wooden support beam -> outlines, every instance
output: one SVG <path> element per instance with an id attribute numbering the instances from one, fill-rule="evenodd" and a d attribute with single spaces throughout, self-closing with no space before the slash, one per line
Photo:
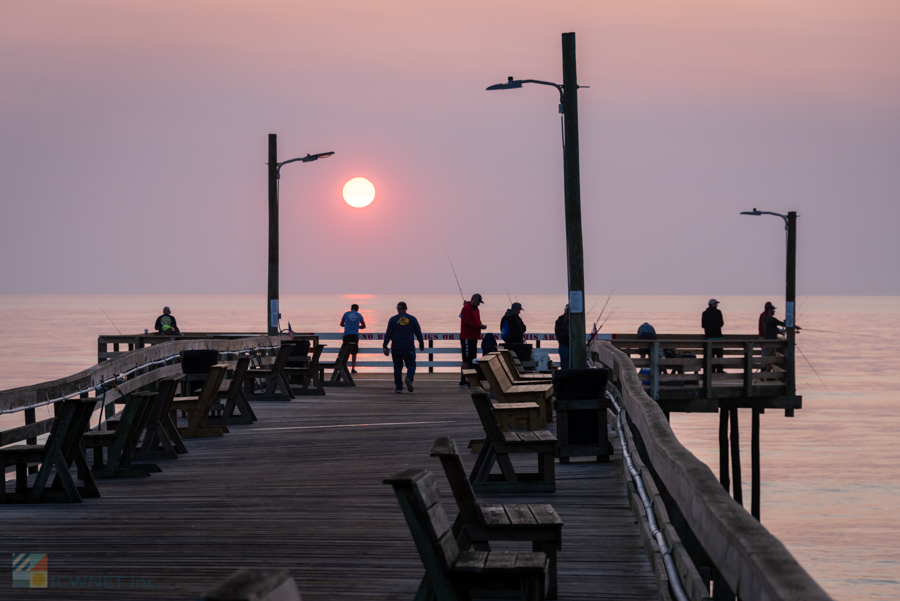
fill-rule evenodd
<path id="1" fill-rule="evenodd" d="M 731 432 L 730 436 L 731 440 L 732 462 L 733 490 L 733 496 L 736 502 L 743 505 L 742 494 L 739 434 L 738 415 L 738 408 L 730 409 Z"/>
<path id="2" fill-rule="evenodd" d="M 760 430 L 760 415 L 762 410 L 754 408 L 752 412 L 751 468 L 752 473 L 751 508 L 751 515 L 760 521 L 760 490 L 761 484 L 760 461 L 760 442 L 759 438 Z"/>
<path id="3" fill-rule="evenodd" d="M 719 468 L 720 481 L 725 491 L 730 491 L 729 464 L 728 457 L 729 453 L 728 448 L 728 419 L 729 409 L 720 406 L 719 413 L 719 451 L 720 455 Z"/>

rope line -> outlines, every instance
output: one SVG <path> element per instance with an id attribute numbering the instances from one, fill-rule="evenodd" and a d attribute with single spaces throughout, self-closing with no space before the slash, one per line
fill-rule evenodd
<path id="1" fill-rule="evenodd" d="M 634 482 L 639 496 L 647 514 L 651 534 L 656 542 L 663 560 L 673 593 L 678 601 L 689 601 L 689 597 L 685 591 L 672 555 L 672 548 L 668 545 L 664 534 L 659 528 L 653 508 L 653 501 L 649 496 L 644 485 L 642 475 L 635 467 L 624 431 L 622 417 L 625 409 L 617 402 L 616 396 L 617 390 L 609 383 L 607 391 L 607 395 L 615 408 L 617 417 L 616 423 L 617 433 L 622 445 L 622 453 L 628 470 Z"/>

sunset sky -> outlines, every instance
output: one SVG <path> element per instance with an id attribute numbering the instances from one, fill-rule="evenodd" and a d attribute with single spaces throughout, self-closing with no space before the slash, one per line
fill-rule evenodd
<path id="1" fill-rule="evenodd" d="M 279 160 L 334 150 L 329 160 L 284 166 L 281 183 L 281 291 L 286 293 L 457 293 L 448 253 L 467 293 L 564 294 L 566 286 L 562 155 L 557 92 L 541 86 L 488 93 L 485 88 L 510 76 L 561 82 L 561 32 L 577 33 L 579 92 L 582 189 L 587 294 L 780 294 L 784 285 L 784 229 L 777 217 L 739 217 L 741 210 L 799 211 L 798 294 L 900 294 L 900 4 L 895 0 L 575 1 L 559 2 L 242 1 L 1 0 L 0 10 L 0 293 L 265 293 L 267 233 L 267 134 L 279 134 Z M 352 177 L 367 177 L 377 188 L 374 203 L 363 209 L 350 208 L 341 198 L 342 187 Z"/>

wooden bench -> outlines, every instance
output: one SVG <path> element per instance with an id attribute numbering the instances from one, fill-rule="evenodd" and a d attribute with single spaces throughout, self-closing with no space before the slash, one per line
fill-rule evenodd
<path id="1" fill-rule="evenodd" d="M 553 393 L 552 383 L 518 384 L 512 382 L 503 366 L 499 354 L 491 353 L 481 358 L 479 364 L 488 381 L 491 391 L 499 403 L 526 402 L 537 402 L 541 408 L 541 418 L 544 423 L 552 421 L 552 408 L 551 401 Z"/>
<path id="2" fill-rule="evenodd" d="M 548 583 L 549 560 L 543 552 L 532 552 L 460 550 L 440 501 L 440 493 L 432 472 L 424 470 L 404 470 L 383 481 L 393 487 L 426 571 L 415 598 L 419 600 L 451 601 L 468 600 L 473 592 L 484 591 L 494 595 L 500 592 L 517 593 L 522 601 L 538 601 L 546 598 Z"/>
<path id="3" fill-rule="evenodd" d="M 487 392 L 479 388 L 468 388 L 485 431 L 485 440 L 470 476 L 470 480 L 476 492 L 555 492 L 555 458 L 558 442 L 555 436 L 547 430 L 507 432 L 503 431 L 495 414 Z M 538 471 L 530 473 L 516 473 L 509 457 L 510 453 L 522 453 L 537 454 Z M 499 465 L 502 474 L 490 474 L 495 463 Z"/>
<path id="4" fill-rule="evenodd" d="M 148 423 L 152 413 L 158 393 L 148 392 L 135 392 L 128 396 L 124 396 L 117 402 L 124 402 L 124 408 L 118 418 L 107 420 L 107 426 L 115 429 L 87 431 L 83 436 L 82 445 L 87 449 L 92 449 L 94 461 L 92 472 L 97 479 L 147 477 L 153 472 L 162 472 L 160 468 L 154 464 L 132 465 L 132 457 L 141 435 Z M 161 382 L 162 392 L 168 394 L 167 387 L 174 386 L 175 381 Z M 104 449 L 108 458 L 104 464 Z"/>
<path id="5" fill-rule="evenodd" d="M 515 429 L 535 430 L 544 426 L 540 416 L 540 406 L 533 402 L 518 402 L 514 403 L 494 403 L 493 407 L 504 431 Z M 484 387 L 475 370 L 462 370 L 470 386 Z"/>
<path id="6" fill-rule="evenodd" d="M 4 444 L 11 438 L 10 442 L 35 437 L 51 421 L 49 436 L 44 445 L 32 444 L 8 446 L 0 448 L 0 474 L 4 474 L 4 485 L 0 490 L 0 503 L 81 502 L 83 498 L 94 498 L 100 495 L 81 446 L 81 439 L 88 427 L 97 398 L 85 399 L 67 399 L 56 404 L 56 417 L 5 432 L 0 442 Z M 5 475 L 6 467 L 16 465 L 15 493 L 6 492 Z M 31 487 L 28 486 L 28 465 L 40 463 L 40 468 Z M 72 461 L 76 464 L 78 474 L 84 486 L 77 486 L 70 472 Z M 46 486 L 54 469 L 56 474 L 52 484 Z"/>
<path id="7" fill-rule="evenodd" d="M 245 372 L 244 379 L 249 380 L 264 379 L 263 395 L 256 394 L 252 395 L 253 400 L 265 400 L 288 401 L 295 398 L 285 371 L 285 367 L 293 346 L 288 343 L 283 343 L 273 361 L 268 367 L 250 368 Z M 281 394 L 275 395 L 276 389 L 281 389 Z"/>
<path id="8" fill-rule="evenodd" d="M 320 358 L 325 346 L 317 344 L 309 360 L 305 365 L 293 367 L 289 366 L 284 369 L 290 383 L 295 394 L 300 395 L 325 395 L 323 385 L 318 366 Z"/>
<path id="9" fill-rule="evenodd" d="M 210 368 L 209 373 L 199 396 L 183 397 L 178 397 L 173 400 L 171 406 L 171 411 L 183 410 L 188 412 L 188 426 L 177 428 L 179 433 L 185 438 L 210 437 L 219 437 L 228 432 L 228 427 L 224 425 L 212 426 L 207 426 L 206 422 L 213 404 L 216 398 L 228 367 L 228 364 L 219 364 Z"/>
<path id="10" fill-rule="evenodd" d="M 547 599 L 557 598 L 557 553 L 561 548 L 561 539 L 563 522 L 550 504 L 516 504 L 502 505 L 478 503 L 473 489 L 466 475 L 455 441 L 448 437 L 438 437 L 431 448 L 430 455 L 440 459 L 459 509 L 459 513 L 452 529 L 461 550 L 465 551 L 472 547 L 480 551 L 490 551 L 489 541 L 520 541 L 531 542 L 533 551 L 545 553 L 549 560 L 549 586 Z"/>
<path id="11" fill-rule="evenodd" d="M 500 349 L 498 352 L 503 364 L 507 369 L 507 371 L 513 381 L 517 382 L 526 381 L 529 383 L 552 382 L 552 373 L 530 372 L 525 372 L 521 366 L 521 362 L 509 349 Z"/>
<path id="12" fill-rule="evenodd" d="M 318 362 L 319 377 L 323 384 L 330 385 L 337 385 L 356 386 L 347 365 L 352 345 L 345 342 L 341 346 L 334 362 Z M 329 380 L 326 383 L 324 372 L 330 369 L 333 370 Z"/>
<path id="13" fill-rule="evenodd" d="M 222 425 L 251 424 L 257 419 L 243 391 L 243 381 L 251 361 L 250 357 L 240 357 L 236 362 L 228 388 L 219 391 L 212 409 L 212 414 L 206 421 L 206 425 Z M 235 409 L 239 410 L 239 414 L 235 415 Z"/>
<path id="14" fill-rule="evenodd" d="M 197 601 L 302 601 L 295 580 L 291 577 L 286 569 L 240 569 L 200 597 Z"/>
<path id="15" fill-rule="evenodd" d="M 184 376 L 175 376 L 159 380 L 158 391 L 153 408 L 145 429 L 145 433 L 140 448 L 133 454 L 133 461 L 153 461 L 173 459 L 177 459 L 179 454 L 188 452 L 182 438 L 170 416 L 171 408 L 179 382 Z"/>

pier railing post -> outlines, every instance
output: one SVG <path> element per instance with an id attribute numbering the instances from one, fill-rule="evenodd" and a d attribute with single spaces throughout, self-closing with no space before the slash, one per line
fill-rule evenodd
<path id="1" fill-rule="evenodd" d="M 655 341 L 651 343 L 650 354 L 651 386 L 650 397 L 655 400 L 659 399 L 659 341 Z"/>

